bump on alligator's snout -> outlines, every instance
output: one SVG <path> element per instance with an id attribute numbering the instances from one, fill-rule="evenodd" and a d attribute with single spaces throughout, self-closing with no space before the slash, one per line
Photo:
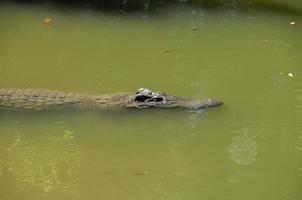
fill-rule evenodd
<path id="1" fill-rule="evenodd" d="M 210 107 L 215 107 L 219 106 L 223 104 L 223 101 L 216 99 L 208 99 L 207 106 Z"/>

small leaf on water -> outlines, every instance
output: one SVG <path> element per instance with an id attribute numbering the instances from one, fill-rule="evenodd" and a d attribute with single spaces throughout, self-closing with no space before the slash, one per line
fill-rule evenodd
<path id="1" fill-rule="evenodd" d="M 50 24 L 52 22 L 52 18 L 51 17 L 47 17 L 43 19 L 42 22 L 44 24 Z"/>
<path id="2" fill-rule="evenodd" d="M 143 171 L 145 172 L 137 172 L 134 174 L 139 175 L 149 175 L 149 172 L 147 171 Z"/>

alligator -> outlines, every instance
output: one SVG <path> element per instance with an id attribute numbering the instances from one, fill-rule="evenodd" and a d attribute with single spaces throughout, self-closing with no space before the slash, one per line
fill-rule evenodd
<path id="1" fill-rule="evenodd" d="M 0 89 L 0 108 L 16 108 L 34 110 L 49 110 L 68 107 L 69 108 L 97 109 L 128 108 L 139 108 L 139 109 L 152 107 L 159 108 L 178 108 L 192 110 L 197 110 L 209 107 L 215 107 L 223 104 L 222 100 L 211 99 L 197 100 L 189 98 L 169 95 L 163 92 L 152 91 L 152 90 L 145 88 L 139 88 L 136 92 L 128 93 L 120 93 L 108 95 L 88 95 L 73 93 L 62 91 L 38 89 L 27 89 L 9 88 L 7 89 Z"/>

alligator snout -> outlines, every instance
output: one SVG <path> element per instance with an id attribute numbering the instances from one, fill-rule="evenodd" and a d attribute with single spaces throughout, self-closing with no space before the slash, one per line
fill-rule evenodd
<path id="1" fill-rule="evenodd" d="M 183 104 L 184 108 L 191 110 L 195 110 L 202 109 L 208 107 L 214 107 L 219 106 L 223 104 L 223 101 L 215 99 L 209 99 L 205 100 L 199 100 L 201 101 L 197 100 L 189 101 Z"/>

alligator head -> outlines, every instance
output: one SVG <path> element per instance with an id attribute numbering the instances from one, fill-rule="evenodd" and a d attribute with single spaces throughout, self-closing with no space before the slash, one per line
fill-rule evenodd
<path id="1" fill-rule="evenodd" d="M 176 96 L 172 96 L 162 92 L 155 92 L 149 89 L 145 88 L 139 88 L 136 93 L 131 99 L 131 103 L 126 106 L 128 108 L 146 108 L 150 107 L 167 108 L 182 108 L 191 110 L 195 110 L 202 109 L 208 107 L 215 107 L 223 104 L 224 103 L 220 100 L 211 99 L 201 100 L 196 100 L 188 98 L 180 97 Z"/>

